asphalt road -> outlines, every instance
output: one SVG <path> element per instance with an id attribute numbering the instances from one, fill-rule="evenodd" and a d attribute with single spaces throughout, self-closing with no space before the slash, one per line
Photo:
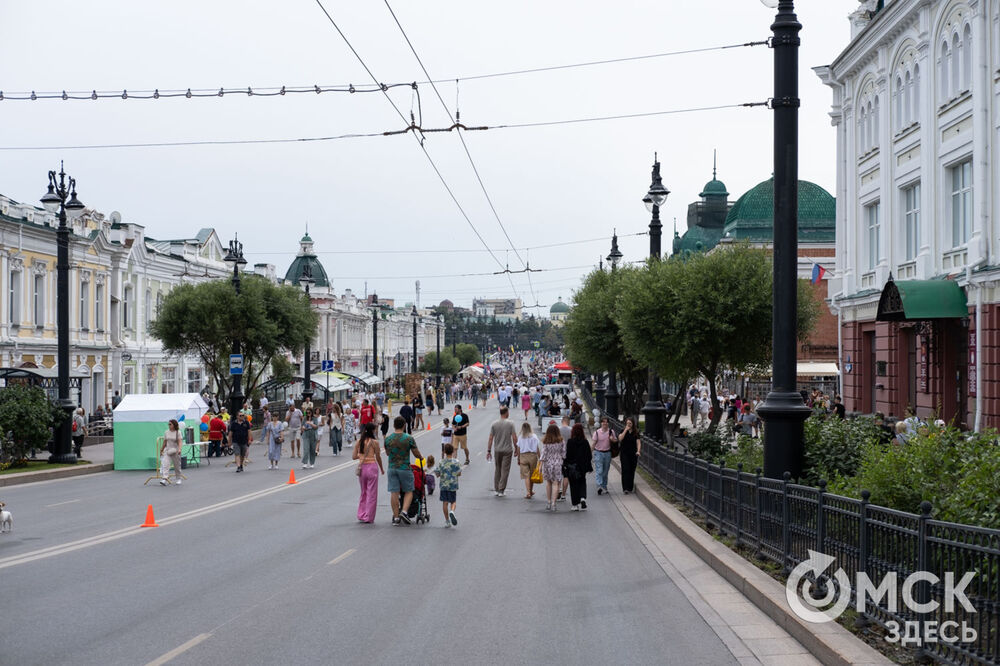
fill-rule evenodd
<path id="1" fill-rule="evenodd" d="M 458 497 L 459 527 L 446 530 L 437 496 L 430 499 L 431 524 L 391 527 L 385 480 L 380 478 L 378 514 L 374 526 L 356 522 L 358 485 L 349 456 L 335 457 L 323 449 L 313 471 L 294 464 L 298 485 L 286 485 L 290 461 L 283 459 L 281 471 L 268 471 L 262 446 L 250 447 L 254 461 L 242 475 L 217 463 L 189 471 L 182 487 L 142 486 L 148 472 L 115 472 L 4 489 L 2 497 L 14 515 L 14 532 L 0 535 L 0 664 L 273 664 L 277 663 L 534 664 L 731 664 L 735 658 L 653 559 L 612 502 L 590 489 L 590 511 L 575 513 L 564 503 L 556 514 L 544 511 L 543 492 L 526 501 L 515 470 L 504 499 L 490 493 L 493 466 L 485 462 L 486 434 L 496 409 L 475 409 L 470 430 L 471 465 L 465 468 Z M 437 430 L 417 435 L 424 453 L 440 453 Z M 161 527 L 138 529 L 151 502 Z"/>

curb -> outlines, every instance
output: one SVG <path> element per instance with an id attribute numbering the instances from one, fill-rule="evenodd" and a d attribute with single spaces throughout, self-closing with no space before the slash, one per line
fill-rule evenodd
<path id="1" fill-rule="evenodd" d="M 0 475 L 0 487 L 19 485 L 33 482 L 74 477 L 89 474 L 111 471 L 114 467 L 114 463 L 99 463 L 69 467 L 62 467 L 53 469 Z"/>
<path id="2" fill-rule="evenodd" d="M 669 503 L 662 499 L 642 476 L 637 474 L 635 480 L 635 493 L 653 514 L 690 549 L 756 606 L 786 631 L 822 663 L 830 665 L 893 664 L 890 660 L 836 622 L 814 624 L 806 622 L 793 613 L 787 606 L 784 586 L 722 543 L 718 542 L 708 533 Z"/>

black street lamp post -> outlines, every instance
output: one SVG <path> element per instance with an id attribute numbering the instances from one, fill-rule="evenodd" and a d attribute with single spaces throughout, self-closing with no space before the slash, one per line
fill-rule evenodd
<path id="1" fill-rule="evenodd" d="M 380 306 L 377 294 L 373 294 L 371 298 L 372 308 L 372 361 L 374 370 L 372 374 L 379 376 L 378 371 L 378 361 L 377 357 L 378 341 L 378 323 Z"/>
<path id="2" fill-rule="evenodd" d="M 660 164 L 654 153 L 654 162 L 650 189 L 643 200 L 652 216 L 649 226 L 650 246 L 650 258 L 658 262 L 661 257 L 661 245 L 662 227 L 659 214 L 660 208 L 665 202 L 670 192 L 663 186 L 660 174 Z M 642 411 L 645 417 L 645 433 L 658 442 L 663 440 L 663 429 L 666 410 L 662 400 L 660 378 L 654 370 L 650 368 L 647 391 L 647 402 Z"/>
<path id="3" fill-rule="evenodd" d="M 608 383 L 606 391 L 604 395 L 605 412 L 613 418 L 617 418 L 619 414 L 619 407 L 618 402 L 620 395 L 618 388 L 616 368 L 613 366 L 608 369 Z M 618 247 L 616 232 L 612 239 L 612 247 L 607 259 L 611 265 L 611 273 L 616 272 L 617 266 L 623 256 Z"/>
<path id="4" fill-rule="evenodd" d="M 304 357 L 304 388 L 302 392 L 303 401 L 311 401 L 311 398 L 314 393 L 312 386 L 311 373 L 311 345 L 312 331 L 305 342 Z M 311 303 L 310 296 L 310 286 L 316 282 L 312 276 L 311 265 L 308 263 L 304 263 L 299 282 L 303 286 L 307 300 Z"/>
<path id="5" fill-rule="evenodd" d="M 85 205 L 77 199 L 75 178 L 67 178 L 61 161 L 59 173 L 48 171 L 49 183 L 47 193 L 40 199 L 47 211 L 54 213 L 58 211 L 57 246 L 57 357 L 58 406 L 64 414 L 57 427 L 49 463 L 75 463 L 78 459 L 73 452 L 71 423 L 74 404 L 70 397 L 69 374 L 70 363 L 69 270 L 70 265 L 69 256 L 70 230 L 67 224 L 67 217 L 75 219 L 81 215 Z"/>
<path id="6" fill-rule="evenodd" d="M 457 358 L 457 345 L 458 329 L 457 325 L 453 324 L 452 323 L 451 327 L 453 338 L 452 350 L 454 358 Z"/>
<path id="7" fill-rule="evenodd" d="M 412 367 L 412 372 L 417 373 L 417 327 L 419 315 L 415 305 L 414 305 L 411 313 L 413 321 L 413 344 Z"/>
<path id="8" fill-rule="evenodd" d="M 443 317 L 438 314 L 436 329 L 436 381 L 435 385 L 439 390 L 441 382 L 440 357 L 441 353 L 441 329 L 443 325 Z"/>
<path id="9" fill-rule="evenodd" d="M 774 96 L 772 101 L 774 130 L 773 297 L 772 333 L 773 337 L 772 388 L 758 412 L 764 421 L 764 476 L 780 479 L 787 470 L 793 479 L 801 476 L 803 455 L 803 423 L 810 413 L 796 389 L 797 333 L 797 306 L 798 110 L 800 103 L 798 92 L 798 55 L 801 25 L 796 18 L 793 0 L 780 0 L 776 17 L 772 25 L 774 57 Z M 772 0 L 764 4 L 775 6 Z"/>
<path id="10" fill-rule="evenodd" d="M 240 266 L 247 263 L 243 255 L 243 245 L 237 238 L 229 242 L 229 249 L 224 261 L 233 263 L 233 271 L 232 284 L 238 298 L 240 294 Z M 230 397 L 230 417 L 234 419 L 242 407 L 245 397 L 242 391 L 242 374 L 234 374 L 232 391 Z M 232 355 L 240 355 L 240 340 L 234 337 L 232 344 Z"/>

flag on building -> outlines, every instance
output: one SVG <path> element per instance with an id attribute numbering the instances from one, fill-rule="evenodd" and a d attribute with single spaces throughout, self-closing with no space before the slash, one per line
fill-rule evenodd
<path id="1" fill-rule="evenodd" d="M 811 284 L 817 284 L 821 280 L 827 271 L 822 266 L 815 262 L 812 268 L 812 273 Z"/>

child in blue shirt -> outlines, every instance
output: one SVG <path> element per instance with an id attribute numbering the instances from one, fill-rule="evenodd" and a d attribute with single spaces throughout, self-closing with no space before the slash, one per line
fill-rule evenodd
<path id="1" fill-rule="evenodd" d="M 440 497 L 445 518 L 445 527 L 457 526 L 458 522 L 455 514 L 457 495 L 459 484 L 458 478 L 461 474 L 461 465 L 454 457 L 454 446 L 448 442 L 443 448 L 445 457 L 438 465 L 437 475 L 440 489 Z"/>

